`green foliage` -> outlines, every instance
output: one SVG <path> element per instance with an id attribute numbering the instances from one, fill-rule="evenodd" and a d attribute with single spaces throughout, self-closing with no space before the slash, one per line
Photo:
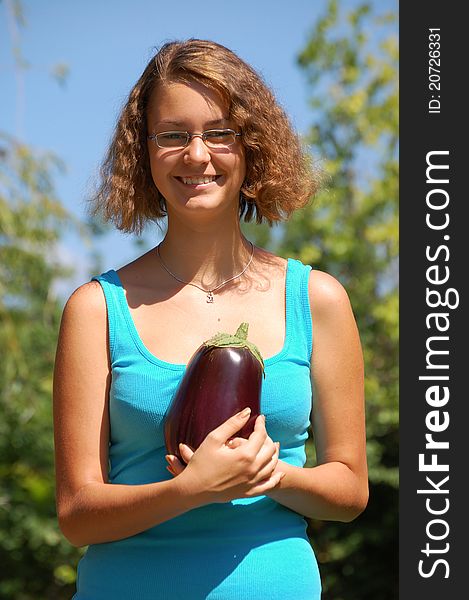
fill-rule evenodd
<path id="1" fill-rule="evenodd" d="M 1 136 L 0 159 L 0 343 L 2 350 L 0 365 L 0 563 L 3 567 L 0 582 L 0 597 L 21 600 L 70 597 L 74 575 L 69 566 L 77 561 L 77 551 L 66 542 L 58 529 L 55 511 L 55 493 L 51 399 L 53 362 L 62 304 L 54 296 L 53 283 L 67 274 L 57 259 L 52 258 L 64 229 L 75 224 L 55 196 L 51 180 L 51 173 L 62 165 L 50 155 L 35 156 L 29 148 Z"/>
<path id="2" fill-rule="evenodd" d="M 397 88 L 398 52 L 395 15 L 374 12 L 380 5 L 362 4 L 346 15 L 337 1 L 329 1 L 326 12 L 316 23 L 298 61 L 309 82 L 314 123 L 307 140 L 325 175 L 325 186 L 313 203 L 292 217 L 276 250 L 282 255 L 295 257 L 337 277 L 348 291 L 359 327 L 365 357 L 366 381 L 368 456 L 370 480 L 370 501 L 367 510 L 352 524 L 310 522 L 309 532 L 321 565 L 325 599 L 342 600 L 385 600 L 397 597 L 398 386 L 398 300 L 397 277 L 398 237 L 398 93 Z M 309 447 L 310 462 L 315 460 Z"/>

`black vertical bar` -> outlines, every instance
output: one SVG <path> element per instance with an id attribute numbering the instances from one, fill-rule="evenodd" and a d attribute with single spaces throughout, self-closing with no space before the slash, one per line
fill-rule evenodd
<path id="1" fill-rule="evenodd" d="M 467 516 L 469 505 L 466 482 L 469 478 L 469 425 L 468 414 L 469 396 L 464 375 L 469 372 L 466 344 L 469 328 L 466 323 L 469 229 L 468 225 L 469 191 L 464 178 L 469 171 L 468 112 L 465 90 L 467 86 L 469 29 L 462 13 L 464 3 L 428 1 L 422 3 L 402 2 L 400 6 L 400 243 L 401 256 L 400 295 L 400 348 L 400 599 L 450 600 L 468 597 L 466 556 L 468 535 Z"/>

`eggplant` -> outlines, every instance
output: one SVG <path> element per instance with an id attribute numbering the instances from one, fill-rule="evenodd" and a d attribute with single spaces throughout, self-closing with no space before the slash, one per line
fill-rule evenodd
<path id="1" fill-rule="evenodd" d="M 185 463 L 179 451 L 179 443 L 184 443 L 195 451 L 209 433 L 229 418 L 247 407 L 251 408 L 250 418 L 236 436 L 247 438 L 252 433 L 256 419 L 260 413 L 260 401 L 263 376 L 265 376 L 263 359 L 257 347 L 247 340 L 248 323 L 243 322 L 238 328 L 235 335 L 220 333 L 202 343 L 192 356 L 173 398 L 165 418 L 164 433 L 167 453 L 177 456 L 181 462 Z"/>

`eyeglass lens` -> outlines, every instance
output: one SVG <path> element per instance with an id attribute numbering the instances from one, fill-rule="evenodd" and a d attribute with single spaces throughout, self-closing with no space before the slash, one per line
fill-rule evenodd
<path id="1" fill-rule="evenodd" d="M 201 134 L 203 140 L 208 147 L 217 148 L 226 147 L 235 143 L 236 137 L 236 133 L 231 130 L 208 130 Z M 183 148 L 189 143 L 192 136 L 186 132 L 163 132 L 155 135 L 158 146 L 164 148 Z"/>

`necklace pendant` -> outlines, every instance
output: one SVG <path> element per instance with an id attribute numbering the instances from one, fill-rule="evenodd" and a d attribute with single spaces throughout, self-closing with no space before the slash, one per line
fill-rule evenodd
<path id="1" fill-rule="evenodd" d="M 214 299 L 212 292 L 213 291 L 208 291 L 207 294 L 207 298 L 206 302 L 209 303 L 213 303 Z"/>

